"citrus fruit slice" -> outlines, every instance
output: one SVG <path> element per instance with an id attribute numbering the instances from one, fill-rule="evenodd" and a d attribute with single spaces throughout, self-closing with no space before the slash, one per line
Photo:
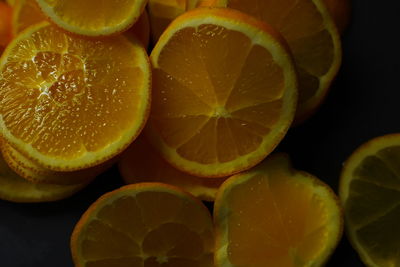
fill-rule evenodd
<path id="1" fill-rule="evenodd" d="M 166 160 L 179 169 L 197 176 L 210 177 L 223 177 L 254 166 L 269 154 L 283 138 L 293 119 L 297 100 L 297 78 L 290 54 L 280 36 L 265 24 L 249 16 L 234 10 L 219 8 L 198 8 L 184 14 L 173 21 L 161 37 L 150 55 L 153 68 L 153 104 L 147 131 L 151 141 Z"/>
<path id="2" fill-rule="evenodd" d="M 122 155 L 119 164 L 119 170 L 122 177 L 126 183 L 131 184 L 142 182 L 158 182 L 168 184 L 179 187 L 190 193 L 196 197 L 206 201 L 214 201 L 217 191 L 220 186 L 227 178 L 202 178 L 190 175 L 180 171 L 174 168 L 163 159 L 152 147 L 144 136 L 139 136 L 134 142 Z"/>
<path id="3" fill-rule="evenodd" d="M 310 174 L 292 169 L 287 156 L 279 154 L 268 157 L 262 164 L 251 171 L 236 175 L 228 179 L 221 187 L 218 192 L 214 209 L 214 217 L 216 238 L 215 255 L 216 266 L 250 266 L 254 267 L 275 266 L 323 266 L 336 247 L 342 235 L 342 214 L 338 199 L 331 189 L 325 184 Z"/>
<path id="4" fill-rule="evenodd" d="M 367 266 L 381 267 L 384 266 L 400 266 L 400 242 L 399 238 L 400 234 L 400 203 L 400 134 L 393 134 L 376 138 L 364 144 L 355 151 L 353 153 L 345 163 L 341 176 L 340 187 L 340 197 L 344 207 L 346 228 L 347 234 L 353 246 Z"/>
<path id="5" fill-rule="evenodd" d="M 15 4 L 13 7 L 13 21 L 12 26 L 14 37 L 19 33 L 25 29 L 30 26 L 41 22 L 47 20 L 47 17 L 43 13 L 38 5 L 35 0 L 16 0 Z"/>
<path id="6" fill-rule="evenodd" d="M 15 173 L 33 183 L 46 183 L 64 185 L 70 185 L 88 183 L 111 166 L 113 161 L 107 162 L 91 168 L 70 172 L 59 172 L 50 170 L 43 167 L 27 158 L 5 142 L 2 143 L 1 150 L 4 159 L 8 165 Z"/>
<path id="7" fill-rule="evenodd" d="M 128 266 L 133 267 L 151 266 L 198 267 L 213 267 L 213 226 L 210 214 L 206 207 L 198 200 L 189 194 L 182 191 L 177 188 L 157 183 L 141 183 L 126 186 L 104 195 L 87 210 L 76 226 L 71 238 L 71 250 L 76 267 Z"/>
<path id="8" fill-rule="evenodd" d="M 2 54 L 1 53 L 11 40 L 12 38 L 12 9 L 7 3 L 3 2 L 0 1 L 0 55 Z"/>
<path id="9" fill-rule="evenodd" d="M 21 177 L 12 170 L 9 167 L 0 154 L 0 199 L 12 202 L 25 203 L 44 202 L 48 202 L 60 200 L 69 197 L 84 188 L 87 184 L 64 185 L 46 184 L 32 183 Z"/>
<path id="10" fill-rule="evenodd" d="M 326 95 L 332 81 L 338 72 L 341 62 L 341 46 L 340 37 L 332 19 L 322 0 L 214 0 L 208 0 L 201 5 L 207 5 L 233 8 L 249 14 L 268 23 L 276 29 L 285 37 L 293 53 L 299 76 L 299 105 L 296 114 L 296 123 L 300 123 L 312 115 L 322 102 Z"/>
<path id="11" fill-rule="evenodd" d="M 170 23 L 176 18 L 187 11 L 192 9 L 196 7 L 199 1 L 200 0 L 149 0 L 148 4 L 148 8 L 150 20 L 152 41 L 155 45 L 161 35 Z"/>
<path id="12" fill-rule="evenodd" d="M 350 0 L 324 0 L 325 3 L 329 11 L 333 18 L 338 29 L 340 33 L 343 33 L 348 26 L 350 19 L 351 9 Z"/>
<path id="13" fill-rule="evenodd" d="M 150 27 L 148 14 L 146 10 L 142 13 L 142 14 L 138 20 L 126 33 L 127 37 L 131 35 L 136 37 L 142 43 L 146 50 L 148 48 L 150 40 Z"/>
<path id="14" fill-rule="evenodd" d="M 100 2 L 96 0 L 36 0 L 43 11 L 52 21 L 65 30 L 78 34 L 90 36 L 101 36 L 115 34 L 123 31 L 127 29 L 137 21 L 147 4 L 147 0 L 109 0 Z"/>
<path id="15" fill-rule="evenodd" d="M 58 171 L 72 171 L 97 165 L 113 157 L 129 145 L 140 132 L 146 120 L 149 108 L 150 65 L 145 51 L 140 43 L 130 41 L 121 35 L 101 40 L 91 40 L 68 34 L 47 22 L 31 26 L 10 43 L 0 61 L 0 126 L 3 137 L 21 153 L 46 168 Z"/>

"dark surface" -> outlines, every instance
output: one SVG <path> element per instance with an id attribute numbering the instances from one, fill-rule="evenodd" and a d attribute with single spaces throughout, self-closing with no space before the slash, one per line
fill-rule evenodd
<path id="1" fill-rule="evenodd" d="M 329 184 L 337 191 L 338 179 L 342 164 L 355 148 L 364 142 L 374 137 L 400 131 L 399 115 L 400 89 L 399 83 L 400 69 L 400 49 L 398 17 L 400 13 L 400 1 L 388 1 L 354 0 L 351 24 L 343 38 L 343 46 L 344 56 L 342 68 L 326 101 L 315 116 L 302 125 L 291 130 L 278 149 L 289 153 L 296 168 L 310 172 Z M 101 176 L 87 188 L 70 199 L 54 203 L 38 204 L 14 204 L 0 200 L 0 267 L 73 267 L 69 250 L 69 238 L 75 224 L 87 207 L 101 195 L 122 185 L 116 167 Z M 363 266 L 345 236 L 327 266 L 348 266 L 354 267 Z"/>

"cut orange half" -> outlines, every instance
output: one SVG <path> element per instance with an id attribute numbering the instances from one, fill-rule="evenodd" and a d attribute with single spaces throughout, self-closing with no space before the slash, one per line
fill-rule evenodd
<path id="1" fill-rule="evenodd" d="M 400 266 L 400 239 L 399 241 L 400 232 L 400 134 L 392 134 L 373 139 L 359 147 L 347 160 L 342 171 L 340 183 L 340 197 L 345 209 L 345 217 L 346 229 L 349 239 L 363 261 L 367 266 L 376 267 L 388 266 L 389 267 Z"/>
<path id="2" fill-rule="evenodd" d="M 74 262 L 76 267 L 99 267 L 120 266 L 141 267 L 145 266 L 154 267 L 168 266 L 179 267 L 213 267 L 213 226 L 210 214 L 206 207 L 198 200 L 189 194 L 182 191 L 177 188 L 157 183 L 142 183 L 140 184 L 126 186 L 104 195 L 87 210 L 74 229 L 71 240 L 71 249 Z"/>
<path id="3" fill-rule="evenodd" d="M 25 29 L 30 26 L 41 22 L 47 20 L 47 17 L 43 13 L 38 5 L 35 0 L 16 0 L 15 4 L 13 7 L 13 19 L 12 28 L 14 36 L 16 36 Z"/>
<path id="4" fill-rule="evenodd" d="M 271 156 L 259 166 L 252 170 L 232 177 L 223 184 L 218 192 L 214 209 L 214 219 L 216 231 L 215 261 L 216 267 L 241 266 L 263 267 L 270 266 L 294 267 L 299 266 L 323 266 L 336 247 L 342 235 L 342 214 L 338 199 L 331 189 L 325 184 L 310 174 L 292 169 L 287 156 L 279 154 Z"/>
<path id="5" fill-rule="evenodd" d="M 208 5 L 233 8 L 249 14 L 268 23 L 281 33 L 287 41 L 293 53 L 299 76 L 299 104 L 296 116 L 296 123 L 300 123 L 312 115 L 320 105 L 325 97 L 332 81 L 335 77 L 339 69 L 341 62 L 341 46 L 340 37 L 333 20 L 322 0 L 207 0 L 201 5 Z"/>
<path id="6" fill-rule="evenodd" d="M 161 37 L 151 54 L 151 60 L 153 68 L 153 104 L 147 132 L 153 144 L 167 161 L 177 168 L 193 175 L 207 177 L 223 177 L 250 168 L 262 160 L 274 149 L 284 136 L 294 117 L 297 99 L 297 78 L 291 56 L 279 34 L 263 23 L 249 16 L 234 10 L 218 8 L 200 8 L 188 12 L 174 20 Z"/>
<path id="7" fill-rule="evenodd" d="M 0 154 L 0 199 L 12 202 L 23 203 L 49 202 L 63 199 L 69 197 L 84 188 L 87 184 L 64 185 L 46 184 L 32 183 L 21 177 L 12 170 L 9 167 Z"/>
<path id="8" fill-rule="evenodd" d="M 152 147 L 144 136 L 139 136 L 134 142 L 122 155 L 119 164 L 119 170 L 122 177 L 126 183 L 131 184 L 143 182 L 158 182 L 168 184 L 182 188 L 196 197 L 206 201 L 214 201 L 217 191 L 220 186 L 227 178 L 202 178 L 190 175 L 180 171 L 174 168 L 163 159 Z"/>
<path id="9" fill-rule="evenodd" d="M 127 29 L 137 21 L 142 13 L 147 3 L 147 0 L 109 0 L 100 2 L 97 0 L 36 0 L 43 11 L 52 21 L 65 30 L 78 34 L 90 36 L 104 36 L 118 33 Z"/>
<path id="10" fill-rule="evenodd" d="M 148 115 L 150 99 L 150 68 L 147 54 L 140 43 L 127 40 L 123 35 L 100 40 L 91 40 L 67 34 L 51 24 L 45 22 L 31 27 L 18 36 L 7 48 L 0 61 L 0 126 L 3 137 L 21 153 L 46 168 L 58 171 L 72 171 L 97 165 L 115 156 L 134 140 L 144 125 Z"/>
<path id="11" fill-rule="evenodd" d="M 91 168 L 70 172 L 59 172 L 50 170 L 43 167 L 27 158 L 11 146 L 5 142 L 2 143 L 1 150 L 4 159 L 8 165 L 15 173 L 33 183 L 43 183 L 65 185 L 70 185 L 88 183 L 111 166 L 113 161 L 107 162 Z"/>
<path id="12" fill-rule="evenodd" d="M 150 21 L 151 27 L 151 31 L 152 41 L 155 45 L 161 35 L 172 21 L 179 16 L 187 11 L 192 9 L 196 7 L 199 1 L 200 0 L 149 0 L 147 8 L 149 12 Z"/>

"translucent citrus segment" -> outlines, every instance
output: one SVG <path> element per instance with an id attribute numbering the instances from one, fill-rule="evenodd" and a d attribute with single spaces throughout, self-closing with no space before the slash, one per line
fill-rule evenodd
<path id="1" fill-rule="evenodd" d="M 297 78 L 289 52 L 280 36 L 265 24 L 242 13 L 233 10 L 216 8 L 200 8 L 188 12 L 176 19 L 163 34 L 150 55 L 153 68 L 153 104 L 147 131 L 151 141 L 165 159 L 177 168 L 197 176 L 212 177 L 222 177 L 254 166 L 271 152 L 284 136 L 294 116 L 297 98 Z"/>
<path id="2" fill-rule="evenodd" d="M 93 180 L 97 176 L 109 168 L 113 164 L 113 160 L 91 168 L 69 172 L 60 172 L 47 169 L 34 162 L 23 155 L 7 143 L 3 142 L 1 149 L 4 159 L 8 165 L 15 173 L 33 183 L 43 183 L 65 185 L 87 184 Z"/>
<path id="3" fill-rule="evenodd" d="M 250 266 L 254 267 L 277 266 L 285 267 L 294 266 L 323 266 L 339 242 L 342 232 L 342 216 L 337 197 L 329 187 L 310 174 L 292 169 L 286 155 L 278 154 L 269 157 L 261 164 L 251 171 L 236 175 L 228 179 L 221 187 L 218 192 L 214 209 L 214 220 L 216 231 L 215 262 L 217 266 Z"/>
<path id="4" fill-rule="evenodd" d="M 13 21 L 12 28 L 14 36 L 17 36 L 20 32 L 24 30 L 28 27 L 35 24 L 45 21 L 47 18 L 43 13 L 35 0 L 16 0 L 15 4 L 13 8 Z"/>
<path id="5" fill-rule="evenodd" d="M 14 147 L 23 154 L 46 168 L 58 171 L 69 171 L 81 169 L 100 164 L 116 155 L 131 143 L 141 130 L 147 118 L 150 94 L 149 90 L 151 79 L 149 62 L 145 50 L 138 42 L 129 41 L 121 35 L 101 40 L 91 40 L 67 34 L 56 27 L 45 22 L 29 28 L 20 35 L 8 46 L 0 61 L 0 122 L 2 136 Z"/>
<path id="6" fill-rule="evenodd" d="M 148 5 L 148 9 L 150 18 L 151 28 L 152 42 L 156 43 L 161 35 L 172 21 L 179 16 L 187 11 L 192 9 L 196 7 L 199 1 L 200 0 L 149 0 Z"/>
<path id="7" fill-rule="evenodd" d="M 142 182 L 158 182 L 168 184 L 182 188 L 196 197 L 206 201 L 214 201 L 217 191 L 220 186 L 227 178 L 203 178 L 184 173 L 174 168 L 163 159 L 152 147 L 144 136 L 141 136 L 123 153 L 119 162 L 119 170 L 122 177 L 126 183 L 131 184 Z"/>
<path id="8" fill-rule="evenodd" d="M 349 158 L 346 162 L 342 171 L 340 187 L 340 197 L 345 209 L 346 228 L 349 239 L 363 261 L 368 266 L 400 266 L 400 239 L 399 241 L 400 231 L 398 226 L 400 223 L 400 134 L 393 134 L 376 138 L 360 146 Z"/>
<path id="9" fill-rule="evenodd" d="M 127 29 L 137 21 L 147 4 L 147 0 L 109 0 L 100 2 L 97 0 L 36 0 L 43 11 L 52 21 L 65 30 L 82 35 L 93 36 L 101 36 L 115 34 L 123 31 Z"/>
<path id="10" fill-rule="evenodd" d="M 287 41 L 294 56 L 294 58 L 299 75 L 299 105 L 296 116 L 297 123 L 307 119 L 316 109 L 319 106 L 326 95 L 332 81 L 338 72 L 341 62 L 341 48 L 340 37 L 332 18 L 322 0 L 210 0 L 206 0 L 200 5 L 207 5 L 225 7 L 236 9 L 251 15 L 263 21 L 268 23 L 281 33 Z"/>
<path id="11" fill-rule="evenodd" d="M 88 184 L 63 185 L 32 183 L 21 177 L 12 170 L 6 163 L 0 154 L 0 199 L 12 202 L 25 203 L 44 202 L 57 201 L 69 197 L 84 188 Z"/>
<path id="12" fill-rule="evenodd" d="M 103 196 L 88 209 L 75 227 L 71 240 L 71 249 L 73 258 L 76 267 L 89 267 L 120 266 L 141 267 L 145 266 L 154 267 L 168 266 L 181 267 L 213 267 L 213 244 L 214 240 L 212 220 L 208 210 L 199 200 L 177 188 L 157 183 L 141 183 L 123 187 Z"/>

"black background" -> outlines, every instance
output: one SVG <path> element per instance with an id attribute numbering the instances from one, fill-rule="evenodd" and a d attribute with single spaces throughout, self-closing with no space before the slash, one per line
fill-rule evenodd
<path id="1" fill-rule="evenodd" d="M 343 62 L 341 70 L 325 102 L 317 113 L 309 120 L 302 125 L 292 129 L 277 150 L 289 153 L 296 168 L 310 172 L 329 184 L 337 192 L 338 180 L 343 162 L 361 144 L 374 137 L 390 133 L 400 132 L 400 88 L 399 84 L 400 72 L 400 47 L 399 32 L 400 2 L 396 0 L 353 0 L 352 21 L 343 38 Z M 53 203 L 35 204 L 15 204 L 0 200 L 0 267 L 73 267 L 69 249 L 69 238 L 74 226 L 88 206 L 104 193 L 124 185 L 115 167 L 102 175 L 91 185 L 70 199 Z M 344 236 L 339 246 L 327 266 L 346 266 L 357 267 L 363 265 Z"/>

